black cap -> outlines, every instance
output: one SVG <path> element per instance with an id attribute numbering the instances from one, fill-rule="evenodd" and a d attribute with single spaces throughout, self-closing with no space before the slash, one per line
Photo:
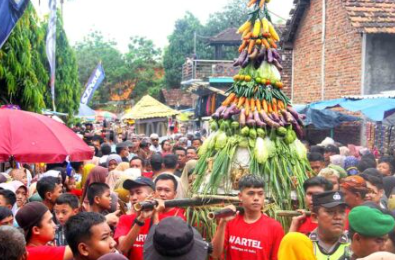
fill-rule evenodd
<path id="1" fill-rule="evenodd" d="M 340 152 L 339 148 L 337 146 L 333 145 L 329 145 L 325 147 L 324 152 L 331 153 L 339 154 Z"/>
<path id="2" fill-rule="evenodd" d="M 328 208 L 332 208 L 341 205 L 346 205 L 344 198 L 344 194 L 342 192 L 338 191 L 327 191 L 325 192 L 313 195 L 313 207 L 318 206 Z"/>
<path id="3" fill-rule="evenodd" d="M 123 186 L 124 189 L 129 190 L 136 187 L 143 186 L 148 186 L 155 190 L 155 185 L 152 180 L 146 177 L 140 176 L 134 180 L 128 179 L 124 181 Z"/>
<path id="4" fill-rule="evenodd" d="M 151 228 L 144 245 L 144 260 L 187 260 L 191 259 L 202 260 L 207 258 L 210 246 L 209 243 L 205 242 L 199 232 L 179 217 L 167 217 Z"/>

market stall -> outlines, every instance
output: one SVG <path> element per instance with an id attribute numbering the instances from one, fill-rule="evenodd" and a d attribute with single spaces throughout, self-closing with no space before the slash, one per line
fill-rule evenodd
<path id="1" fill-rule="evenodd" d="M 146 95 L 126 114 L 122 117 L 122 121 L 127 120 L 135 120 L 135 129 L 138 134 L 145 134 L 149 136 L 152 133 L 156 133 L 161 136 L 167 135 L 168 123 L 169 118 L 178 115 L 180 112 L 172 109 L 150 96 Z"/>

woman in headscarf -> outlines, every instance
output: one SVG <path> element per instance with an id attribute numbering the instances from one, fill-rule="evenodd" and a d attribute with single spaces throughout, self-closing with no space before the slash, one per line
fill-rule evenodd
<path id="1" fill-rule="evenodd" d="M 122 157 L 117 154 L 112 154 L 107 157 L 106 167 L 107 165 L 108 171 L 110 171 L 115 170 L 117 166 L 121 163 L 122 163 Z"/>
<path id="2" fill-rule="evenodd" d="M 357 175 L 359 172 L 357 166 L 359 162 L 359 161 L 356 157 L 352 156 L 347 156 L 344 161 L 344 168 L 349 176 L 353 175 Z"/>
<path id="3" fill-rule="evenodd" d="M 278 253 L 278 260 L 315 260 L 317 259 L 314 254 L 312 241 L 305 235 L 301 233 L 291 232 L 284 236 L 281 242 Z"/>
<path id="4" fill-rule="evenodd" d="M 19 209 L 23 207 L 27 202 L 28 196 L 28 189 L 22 182 L 18 181 L 13 181 L 9 183 L 14 187 L 16 199 L 16 203 L 14 205 L 12 209 L 13 215 L 15 216 Z"/>
<path id="5" fill-rule="evenodd" d="M 83 172 L 81 177 L 81 181 L 78 185 L 77 183 L 77 188 L 82 189 L 84 188 L 82 187 L 84 187 L 88 177 L 91 171 L 95 166 L 96 168 L 96 165 L 92 164 L 87 164 L 83 166 Z"/>
<path id="6" fill-rule="evenodd" d="M 123 172 L 124 172 L 130 168 L 129 163 L 125 162 L 122 162 L 117 166 L 115 170 L 109 172 L 109 173 L 106 179 L 106 184 L 108 184 L 110 188 L 111 191 L 114 191 L 115 184 L 116 184 Z"/>

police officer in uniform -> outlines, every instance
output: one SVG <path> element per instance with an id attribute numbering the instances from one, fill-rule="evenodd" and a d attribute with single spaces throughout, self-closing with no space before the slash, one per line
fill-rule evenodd
<path id="1" fill-rule="evenodd" d="M 343 193 L 338 191 L 329 191 L 313 195 L 313 207 L 312 218 L 316 220 L 319 226 L 311 233 L 309 237 L 313 243 L 314 254 L 318 260 L 350 260 L 351 253 L 349 248 L 350 244 L 347 234 L 344 230 L 347 216 L 346 213 L 346 205 Z"/>

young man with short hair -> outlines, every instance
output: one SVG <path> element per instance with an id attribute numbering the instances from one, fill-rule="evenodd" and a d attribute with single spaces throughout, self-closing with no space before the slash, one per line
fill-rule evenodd
<path id="1" fill-rule="evenodd" d="M 96 260 L 100 257 L 108 253 L 112 253 L 116 252 L 116 243 L 111 235 L 111 230 L 104 217 L 98 213 L 90 212 L 83 212 L 71 217 L 65 226 L 66 234 L 66 239 L 73 253 L 75 260 Z"/>
<path id="2" fill-rule="evenodd" d="M 114 237 L 119 243 L 118 248 L 123 254 L 127 255 L 130 260 L 143 260 L 143 246 L 150 228 L 152 224 L 156 224 L 161 220 L 167 217 L 173 216 L 177 216 L 185 219 L 183 210 L 175 208 L 171 208 L 164 213 L 162 209 L 158 210 L 137 212 L 136 214 L 122 216 L 121 218 Z M 140 177 L 135 180 L 126 180 L 123 186 L 130 191 L 132 205 L 145 200 L 154 194 L 155 184 L 149 179 L 145 177 Z M 161 174 L 156 180 L 157 188 L 158 192 L 155 197 L 165 200 L 174 199 L 176 192 L 176 188 L 177 182 L 173 176 L 168 174 Z"/>
<path id="3" fill-rule="evenodd" d="M 128 160 L 129 155 L 129 151 L 128 147 L 126 143 L 120 143 L 116 145 L 116 153 L 121 157 L 123 162 L 129 162 L 129 158 Z"/>
<path id="4" fill-rule="evenodd" d="M 58 247 L 48 246 L 48 244 L 54 240 L 55 236 L 56 226 L 53 220 L 53 215 L 43 203 L 39 202 L 30 202 L 20 209 L 16 215 L 17 224 L 24 230 L 27 244 L 27 250 L 29 255 L 28 260 L 35 260 L 49 259 L 54 260 L 71 260 L 73 257 L 71 250 L 67 247 Z"/>
<path id="5" fill-rule="evenodd" d="M 337 146 L 333 145 L 329 144 L 331 145 L 326 146 L 324 152 L 325 165 L 328 166 L 330 163 L 330 158 L 333 154 L 334 155 L 340 154 L 340 150 Z"/>
<path id="6" fill-rule="evenodd" d="M 384 186 L 382 177 L 379 177 L 371 175 L 367 173 L 363 173 L 358 176 L 361 176 L 366 182 L 366 186 L 367 184 L 368 191 L 365 197 L 365 201 L 370 201 L 374 203 L 382 208 L 385 208 L 385 206 L 381 204 L 381 201 L 384 194 Z"/>
<path id="7" fill-rule="evenodd" d="M 176 176 L 181 177 L 181 175 L 187 161 L 187 151 L 185 148 L 181 147 L 175 147 L 174 149 L 174 153 L 177 157 L 177 169 L 174 173 Z"/>
<path id="8" fill-rule="evenodd" d="M 196 148 L 194 147 L 188 147 L 187 150 L 187 158 L 188 162 L 190 160 L 196 160 L 198 159 L 197 152 Z"/>
<path id="9" fill-rule="evenodd" d="M 200 147 L 203 143 L 201 139 L 197 138 L 194 138 L 192 141 L 192 145 L 196 150 L 200 148 Z"/>
<path id="10" fill-rule="evenodd" d="M 378 209 L 365 206 L 358 206 L 353 208 L 349 214 L 349 235 L 351 239 L 351 249 L 353 253 L 351 260 L 353 260 L 366 257 L 376 252 L 385 251 L 385 246 L 389 233 L 394 230 L 395 224 L 393 216 L 384 213 Z"/>
<path id="11" fill-rule="evenodd" d="M 52 213 L 55 203 L 56 199 L 62 194 L 62 187 L 61 180 L 58 178 L 48 176 L 50 177 L 44 177 L 40 179 L 37 183 L 37 191 L 41 198 L 42 198 L 43 202 L 48 208 Z"/>
<path id="12" fill-rule="evenodd" d="M 80 207 L 78 197 L 72 194 L 65 193 L 65 194 L 60 195 L 57 199 L 55 203 L 54 212 L 59 223 L 59 225 L 56 231 L 55 238 L 55 244 L 58 246 L 63 246 L 68 244 L 65 238 L 65 234 L 64 227 L 69 218 L 75 215 L 79 212 Z"/>
<path id="13" fill-rule="evenodd" d="M 107 184 L 103 183 L 96 182 L 89 185 L 87 193 L 87 197 L 89 202 L 90 207 L 90 211 L 106 215 L 111 208 L 111 204 L 112 200 L 110 191 L 110 187 Z"/>
<path id="14" fill-rule="evenodd" d="M 0 229 L 0 259 L 9 260 L 27 260 L 28 256 L 26 249 L 26 242 L 23 233 L 18 229 L 11 226 L 2 226 Z"/>
<path id="15" fill-rule="evenodd" d="M 262 178 L 252 175 L 244 175 L 239 182 L 239 187 L 240 191 L 238 195 L 244 210 L 244 214 L 237 214 L 231 217 L 222 218 L 219 222 L 216 232 L 212 241 L 213 249 L 212 257 L 217 258 L 221 257 L 224 251 L 228 260 L 241 260 L 245 259 L 268 260 L 277 260 L 277 255 L 279 246 L 284 234 L 284 232 L 280 223 L 268 217 L 261 212 L 264 205 L 265 196 L 264 191 L 264 182 Z M 229 207 L 236 211 L 234 205 Z"/>
<path id="16" fill-rule="evenodd" d="M 324 168 L 325 168 L 325 160 L 322 154 L 316 152 L 312 152 L 308 154 L 308 159 L 312 170 L 314 175 L 318 175 L 319 172 Z"/>
<path id="17" fill-rule="evenodd" d="M 141 171 L 141 175 L 143 173 L 144 169 L 144 162 L 142 158 L 135 156 L 130 160 L 130 168 L 137 169 L 138 169 Z"/>
<path id="18" fill-rule="evenodd" d="M 332 183 L 322 177 L 314 177 L 309 179 L 304 182 L 303 186 L 305 193 L 305 203 L 308 210 L 311 211 L 313 210 L 313 195 L 319 194 L 328 191 L 332 191 L 333 187 Z M 318 227 L 317 222 L 312 220 L 311 216 L 307 216 L 302 209 L 302 216 L 293 217 L 289 232 L 299 232 L 308 235 L 315 229 Z"/>
<path id="19" fill-rule="evenodd" d="M 16 202 L 16 197 L 15 193 L 10 190 L 0 189 L 0 206 L 5 207 L 6 207 L 11 210 Z"/>
<path id="20" fill-rule="evenodd" d="M 325 260 L 330 259 L 337 260 L 343 257 L 343 258 L 347 259 L 350 255 L 348 235 L 344 232 L 347 215 L 346 212 L 346 204 L 344 200 L 344 195 L 338 191 L 328 191 L 313 195 L 313 203 L 312 218 L 318 222 L 318 226 L 309 236 L 313 243 L 314 253 L 317 259 L 318 260 Z"/>
<path id="21" fill-rule="evenodd" d="M 350 176 L 342 180 L 342 182 L 340 186 L 345 198 L 345 202 L 346 202 L 349 209 L 353 209 L 354 207 L 362 205 L 368 192 L 368 190 L 366 182 L 361 176 Z"/>
<path id="22" fill-rule="evenodd" d="M 7 207 L 0 206 L 0 226 L 12 226 L 14 222 L 14 217 L 12 211 Z"/>

